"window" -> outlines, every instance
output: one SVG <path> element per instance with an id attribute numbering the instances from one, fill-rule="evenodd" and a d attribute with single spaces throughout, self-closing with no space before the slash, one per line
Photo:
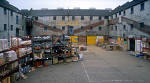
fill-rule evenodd
<path id="1" fill-rule="evenodd" d="M 11 16 L 13 16 L 13 11 L 11 11 Z"/>
<path id="2" fill-rule="evenodd" d="M 124 38 L 126 36 L 124 32 L 123 35 Z"/>
<path id="3" fill-rule="evenodd" d="M 144 3 L 141 4 L 141 9 L 139 10 L 143 11 L 144 9 Z"/>
<path id="4" fill-rule="evenodd" d="M 84 16 L 81 16 L 81 20 L 84 20 Z"/>
<path id="5" fill-rule="evenodd" d="M 19 19 L 17 15 L 16 18 L 16 24 L 19 24 Z"/>
<path id="6" fill-rule="evenodd" d="M 53 29 L 56 29 L 56 26 L 54 26 Z"/>
<path id="7" fill-rule="evenodd" d="M 44 30 L 44 31 L 48 31 L 46 30 L 48 29 L 45 25 Z"/>
<path id="8" fill-rule="evenodd" d="M 75 16 L 72 16 L 72 20 L 75 20 Z"/>
<path id="9" fill-rule="evenodd" d="M 81 26 L 81 30 L 83 30 L 83 28 L 85 27 Z"/>
<path id="10" fill-rule="evenodd" d="M 99 27 L 99 31 L 103 30 L 102 29 L 102 27 Z"/>
<path id="11" fill-rule="evenodd" d="M 38 17 L 35 17 L 35 20 L 38 20 Z"/>
<path id="12" fill-rule="evenodd" d="M 119 11 L 119 15 L 121 15 L 121 11 Z"/>
<path id="13" fill-rule="evenodd" d="M 53 20 L 56 20 L 56 16 L 53 16 Z"/>
<path id="14" fill-rule="evenodd" d="M 117 14 L 115 14 L 115 15 L 117 19 Z"/>
<path id="15" fill-rule="evenodd" d="M 115 26 L 115 30 L 117 31 L 117 26 Z"/>
<path id="16" fill-rule="evenodd" d="M 93 27 L 91 25 L 90 30 L 93 30 Z"/>
<path id="17" fill-rule="evenodd" d="M 131 30 L 133 30 L 134 26 L 133 24 L 130 24 Z"/>
<path id="18" fill-rule="evenodd" d="M 62 16 L 62 20 L 65 20 L 65 16 Z"/>
<path id="19" fill-rule="evenodd" d="M 124 17 L 126 15 L 126 11 L 124 9 L 123 13 Z"/>
<path id="20" fill-rule="evenodd" d="M 4 15 L 7 15 L 7 10 L 8 9 L 4 8 Z"/>
<path id="21" fill-rule="evenodd" d="M 11 25 L 11 31 L 13 31 L 13 25 Z"/>
<path id="22" fill-rule="evenodd" d="M 4 24 L 4 31 L 8 30 L 7 29 L 7 24 Z"/>
<path id="23" fill-rule="evenodd" d="M 65 30 L 65 26 L 62 26 L 62 30 Z"/>
<path id="24" fill-rule="evenodd" d="M 125 26 L 124 24 L 123 29 L 126 30 L 126 25 Z"/>
<path id="25" fill-rule="evenodd" d="M 99 18 L 100 21 L 102 19 L 100 15 Z"/>
<path id="26" fill-rule="evenodd" d="M 93 16 L 90 16 L 90 20 L 93 20 Z"/>
<path id="27" fill-rule="evenodd" d="M 143 28 L 144 26 L 144 22 L 142 22 L 141 24 L 140 22 L 140 27 Z"/>
<path id="28" fill-rule="evenodd" d="M 135 13 L 134 12 L 134 7 L 131 7 L 131 14 Z"/>
<path id="29" fill-rule="evenodd" d="M 105 16 L 105 19 L 108 19 L 108 16 Z"/>

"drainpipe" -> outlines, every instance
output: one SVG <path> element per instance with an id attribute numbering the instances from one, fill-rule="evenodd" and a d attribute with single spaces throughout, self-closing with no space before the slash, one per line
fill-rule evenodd
<path id="1" fill-rule="evenodd" d="M 10 38 L 9 27 L 9 9 L 8 11 L 8 48 L 10 45 Z"/>

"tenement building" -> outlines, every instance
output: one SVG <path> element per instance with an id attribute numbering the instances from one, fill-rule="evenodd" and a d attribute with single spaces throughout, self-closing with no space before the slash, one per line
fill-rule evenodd
<path id="1" fill-rule="evenodd" d="M 21 11 L 17 8 L 11 5 L 6 1 L 2 0 L 0 4 L 0 11 L 3 13 L 0 13 L 1 18 L 0 21 L 0 38 L 8 38 L 11 36 L 34 35 L 32 36 L 43 35 L 60 35 L 64 34 L 69 35 L 79 35 L 83 36 L 88 35 L 101 35 L 110 37 L 115 38 L 121 37 L 126 38 L 135 37 L 139 38 L 144 37 L 150 37 L 150 0 L 134 0 L 130 2 L 128 2 L 120 6 L 119 6 L 113 10 L 109 9 L 106 9 L 102 10 L 93 8 L 87 9 L 82 9 L 78 8 L 72 9 L 65 9 L 61 8 L 55 9 L 49 9 L 45 8 L 37 10 L 32 9 L 30 10 L 21 10 Z M 28 34 L 25 33 L 27 32 Z"/>
<path id="2" fill-rule="evenodd" d="M 112 10 L 105 10 L 87 9 L 56 9 L 54 10 L 43 9 L 39 10 L 32 10 L 28 11 L 31 13 L 29 15 L 33 17 L 34 19 L 32 31 L 32 35 L 47 34 L 47 35 L 52 34 L 61 34 L 78 35 L 108 35 L 107 30 L 107 22 L 108 16 L 111 11 Z"/>
<path id="3" fill-rule="evenodd" d="M 11 36 L 22 36 L 26 34 L 25 30 L 26 26 L 25 21 L 25 16 L 21 14 L 20 10 L 14 6 L 10 4 L 8 4 L 10 3 L 4 0 L 0 0 L 0 38 L 3 39 L 10 39 Z"/>

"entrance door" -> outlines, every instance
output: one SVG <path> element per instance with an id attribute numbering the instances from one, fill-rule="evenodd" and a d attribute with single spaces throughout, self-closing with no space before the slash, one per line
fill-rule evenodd
<path id="1" fill-rule="evenodd" d="M 16 28 L 16 35 L 18 38 L 19 34 L 19 30 L 20 29 Z"/>
<path id="2" fill-rule="evenodd" d="M 130 39 L 130 51 L 135 51 L 135 40 L 134 39 Z"/>
<path id="3" fill-rule="evenodd" d="M 87 36 L 87 45 L 96 45 L 96 42 L 97 36 Z"/>
<path id="4" fill-rule="evenodd" d="M 70 35 L 73 35 L 74 34 L 73 27 L 72 25 L 71 27 L 70 25 L 69 30 Z"/>

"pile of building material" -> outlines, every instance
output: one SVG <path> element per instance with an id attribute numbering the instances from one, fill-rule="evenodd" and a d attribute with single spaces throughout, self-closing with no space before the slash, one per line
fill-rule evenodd
<path id="1" fill-rule="evenodd" d="M 7 49 L 8 49 L 8 40 L 6 39 L 0 39 L 0 51 Z"/>
<path id="2" fill-rule="evenodd" d="M 27 77 L 23 74 L 25 74 L 31 70 L 32 64 L 31 65 L 32 61 L 32 54 L 31 41 L 30 39 L 26 40 L 22 40 L 22 38 L 20 38 L 14 37 L 16 38 L 11 38 L 10 42 L 10 46 L 8 49 L 8 43 L 7 39 L 0 39 L 0 82 L 5 83 L 12 83 L 16 81 L 18 79 L 23 78 L 23 79 Z M 21 77 L 22 76 L 24 77 Z"/>
<path id="3" fill-rule="evenodd" d="M 5 63 L 4 54 L 2 53 L 0 53 L 0 65 Z"/>
<path id="4" fill-rule="evenodd" d="M 26 73 L 27 73 L 36 69 L 34 68 L 45 66 L 47 67 L 48 66 L 51 64 L 60 64 L 66 62 L 64 63 L 76 62 L 80 59 L 81 60 L 83 60 L 83 55 L 81 54 L 79 54 L 79 52 L 87 49 L 87 47 L 83 45 L 80 46 L 78 45 L 73 46 L 69 36 L 40 36 L 36 37 L 32 37 L 32 43 L 31 40 L 27 40 L 20 38 L 14 37 L 16 38 L 11 38 L 10 46 L 12 47 L 8 48 L 8 41 L 4 39 L 0 40 L 1 45 L 0 48 L 1 48 L 0 55 L 0 81 L 3 83 L 15 82 L 16 80 L 21 79 L 25 79 L 27 78 Z M 8 49 L 5 49 L 6 48 Z"/>

